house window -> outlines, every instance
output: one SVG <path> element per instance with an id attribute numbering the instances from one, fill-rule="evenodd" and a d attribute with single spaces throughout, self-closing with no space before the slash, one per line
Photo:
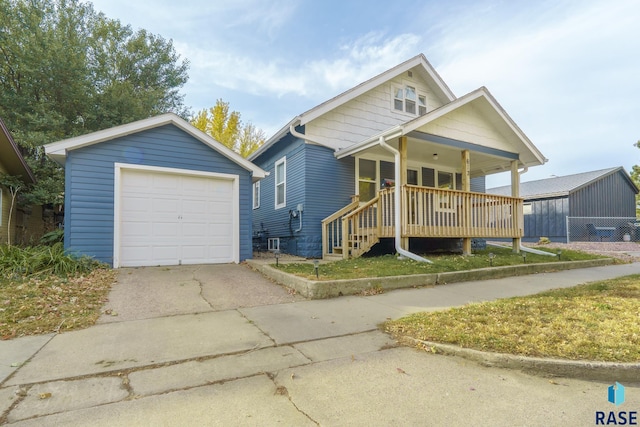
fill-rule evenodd
<path id="1" fill-rule="evenodd" d="M 421 116 L 426 114 L 427 113 L 427 109 L 426 96 L 422 95 L 418 95 L 418 114 Z"/>
<path id="2" fill-rule="evenodd" d="M 286 157 L 283 157 L 275 163 L 275 209 L 281 208 L 286 206 Z"/>
<path id="3" fill-rule="evenodd" d="M 377 162 L 373 160 L 359 159 L 358 164 L 358 193 L 360 197 L 360 202 L 366 202 L 374 198 L 376 194 L 377 184 Z"/>
<path id="4" fill-rule="evenodd" d="M 280 249 L 280 239 L 278 238 L 269 238 L 268 241 L 268 250 L 271 251 L 279 251 Z"/>
<path id="5" fill-rule="evenodd" d="M 253 209 L 256 209 L 260 207 L 260 181 L 259 181 L 253 184 Z"/>
<path id="6" fill-rule="evenodd" d="M 447 190 L 454 189 L 454 184 L 453 173 L 449 172 L 439 171 L 437 172 L 438 184 L 437 182 L 438 188 Z M 454 205 L 453 200 L 454 196 L 450 194 L 444 194 L 440 196 L 440 210 L 449 210 L 453 209 Z"/>
<path id="7" fill-rule="evenodd" d="M 394 110 L 401 111 L 414 115 L 423 115 L 427 113 L 427 103 L 426 96 L 422 94 L 419 94 L 415 87 L 407 85 L 400 87 L 393 87 L 394 101 Z"/>
<path id="8" fill-rule="evenodd" d="M 523 206 L 523 215 L 531 215 L 532 213 L 532 204 L 530 203 L 524 203 Z"/>

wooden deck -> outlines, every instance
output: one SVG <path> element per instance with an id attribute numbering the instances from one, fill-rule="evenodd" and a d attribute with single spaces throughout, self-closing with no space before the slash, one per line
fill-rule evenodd
<path id="1" fill-rule="evenodd" d="M 402 237 L 431 238 L 521 238 L 523 234 L 523 199 L 479 193 L 407 185 L 401 187 L 402 195 Z M 323 258 L 347 258 L 360 256 L 367 251 L 382 238 L 390 238 L 395 236 L 395 216 L 394 196 L 395 188 L 380 190 L 375 198 L 361 206 L 356 196 L 349 205 L 322 221 L 323 239 Z"/>

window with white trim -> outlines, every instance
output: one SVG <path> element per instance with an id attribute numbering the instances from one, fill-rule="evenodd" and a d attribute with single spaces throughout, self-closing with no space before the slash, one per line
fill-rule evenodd
<path id="1" fill-rule="evenodd" d="M 260 207 L 260 181 L 256 181 L 258 182 L 253 183 L 253 209 L 256 209 Z"/>
<path id="2" fill-rule="evenodd" d="M 278 238 L 268 238 L 268 250 L 271 251 L 279 251 L 280 249 L 280 239 Z"/>
<path id="3" fill-rule="evenodd" d="M 403 112 L 414 115 L 423 115 L 427 113 L 427 100 L 426 95 L 419 93 L 414 86 L 406 85 L 402 86 L 393 86 L 393 106 L 394 110 Z"/>
<path id="4" fill-rule="evenodd" d="M 533 213 L 532 204 L 533 203 L 524 203 L 523 206 L 523 215 L 530 215 Z"/>
<path id="5" fill-rule="evenodd" d="M 282 208 L 286 206 L 286 157 L 283 157 L 275 163 L 275 208 L 277 209 Z"/>

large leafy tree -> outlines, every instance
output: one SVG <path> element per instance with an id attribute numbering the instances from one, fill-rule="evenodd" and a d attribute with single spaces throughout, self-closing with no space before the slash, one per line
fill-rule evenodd
<path id="1" fill-rule="evenodd" d="M 244 157 L 248 156 L 259 148 L 265 142 L 265 133 L 250 122 L 242 124 L 241 115 L 238 111 L 230 111 L 229 103 L 218 98 L 214 107 L 201 110 L 192 118 L 191 123 L 196 127 L 209 135 L 229 148 L 235 151 Z"/>
<path id="2" fill-rule="evenodd" d="M 180 59 L 170 41 L 142 30 L 134 31 L 128 26 L 95 12 L 92 5 L 78 0 L 0 0 L 0 114 L 9 128 L 38 180 L 38 185 L 34 190 L 43 203 L 54 201 L 63 188 L 63 176 L 61 170 L 44 156 L 43 144 L 111 127 L 165 112 L 172 111 L 186 118 L 189 114 L 179 90 L 187 81 L 188 61 Z"/>

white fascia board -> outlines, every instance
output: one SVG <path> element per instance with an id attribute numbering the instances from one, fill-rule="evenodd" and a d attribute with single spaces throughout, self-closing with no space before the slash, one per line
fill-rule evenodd
<path id="1" fill-rule="evenodd" d="M 395 126 L 387 130 L 348 147 L 335 152 L 334 155 L 338 160 L 379 145 L 380 138 L 382 137 L 386 140 L 399 137 L 404 134 L 403 130 L 401 126 Z"/>
<path id="2" fill-rule="evenodd" d="M 293 119 L 272 136 L 257 150 L 249 156 L 247 160 L 252 161 L 259 156 L 277 142 L 285 136 L 286 136 L 289 131 L 290 126 L 299 120 L 299 116 Z"/>
<path id="3" fill-rule="evenodd" d="M 300 115 L 299 117 L 302 125 L 303 125 L 321 116 L 355 98 L 381 85 L 403 73 L 419 65 L 421 65 L 434 82 L 450 101 L 456 100 L 455 96 L 426 59 L 422 53 L 370 79 L 323 103 Z"/>
<path id="4" fill-rule="evenodd" d="M 45 145 L 45 153 L 54 160 L 63 165 L 68 151 L 70 151 L 150 129 L 169 124 L 173 124 L 198 140 L 252 173 L 254 182 L 265 177 L 267 173 L 263 170 L 203 132 L 173 113 L 167 113 L 161 115 L 115 127 Z"/>
<path id="5" fill-rule="evenodd" d="M 548 161 L 523 132 L 515 123 L 485 87 L 481 87 L 425 115 L 408 122 L 404 126 L 404 132 L 408 133 L 421 127 L 428 123 L 480 98 L 485 99 L 496 113 L 507 125 L 517 137 L 534 156 L 538 160 L 541 165 Z"/>

